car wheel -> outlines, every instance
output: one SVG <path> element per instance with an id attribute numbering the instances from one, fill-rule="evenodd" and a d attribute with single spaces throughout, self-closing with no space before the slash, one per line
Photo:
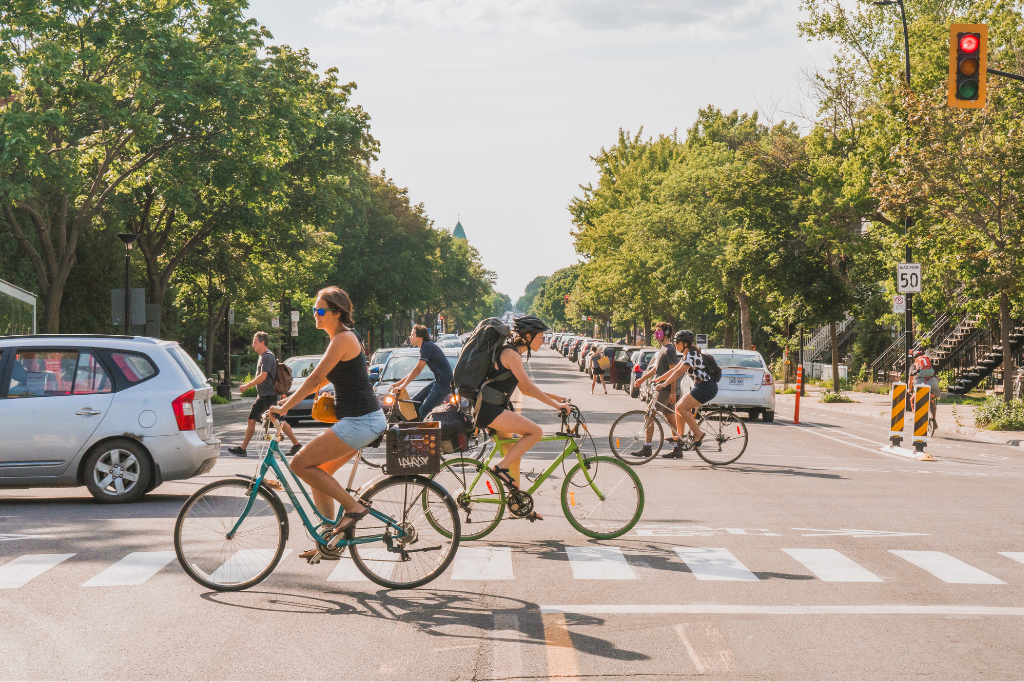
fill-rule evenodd
<path id="1" fill-rule="evenodd" d="M 152 478 L 152 466 L 148 454 L 135 442 L 123 439 L 107 441 L 97 448 L 86 458 L 84 473 L 86 487 L 96 500 L 102 503 L 122 503 L 135 501 L 148 491 Z"/>
<path id="2" fill-rule="evenodd" d="M 761 412 L 761 417 L 763 422 L 773 422 L 775 417 L 775 412 L 766 410 Z"/>
<path id="3" fill-rule="evenodd" d="M 755 420 L 758 418 L 760 411 L 758 410 L 751 410 L 747 412 L 749 421 L 750 420 Z"/>

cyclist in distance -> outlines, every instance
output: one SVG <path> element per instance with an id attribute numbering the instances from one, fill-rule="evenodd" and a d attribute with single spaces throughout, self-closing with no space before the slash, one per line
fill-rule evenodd
<path id="1" fill-rule="evenodd" d="M 926 385 L 930 387 L 931 394 L 930 409 L 932 421 L 937 429 L 937 401 L 939 397 L 939 386 L 931 358 L 921 350 L 916 350 L 912 352 L 914 359 L 910 374 L 914 376 L 914 386 L 922 386 Z"/>
<path id="2" fill-rule="evenodd" d="M 541 427 L 513 410 L 510 401 L 512 394 L 517 387 L 523 394 L 534 398 L 561 412 L 571 410 L 567 398 L 542 391 L 527 375 L 523 364 L 522 355 L 526 352 L 527 358 L 543 344 L 543 336 L 548 327 L 539 319 L 534 316 L 525 316 L 512 321 L 512 343 L 501 350 L 496 363 L 488 370 L 487 379 L 511 372 L 512 376 L 492 382 L 485 387 L 495 391 L 487 391 L 481 403 L 476 422 L 479 428 L 489 428 L 495 432 L 495 439 L 511 439 L 513 434 L 519 434 L 521 438 L 506 449 L 502 446 L 503 457 L 491 470 L 508 487 L 519 490 L 519 466 L 522 456 L 542 438 L 543 431 Z M 543 518 L 534 511 L 529 518 L 539 520 Z"/>
<path id="3" fill-rule="evenodd" d="M 675 348 L 680 358 L 676 366 L 655 385 L 660 390 L 667 387 L 684 373 L 689 373 L 694 382 L 694 388 L 676 404 L 675 411 L 678 433 L 682 435 L 684 425 L 689 427 L 694 439 L 692 444 L 696 446 L 701 443 L 705 435 L 699 428 L 692 410 L 712 400 L 718 394 L 718 385 L 705 370 L 703 355 L 695 343 L 695 334 L 689 330 L 680 330 L 673 338 Z"/>
<path id="4" fill-rule="evenodd" d="M 672 339 L 673 326 L 667 322 L 660 322 L 655 325 L 654 338 L 662 343 L 662 347 L 651 361 L 643 375 L 634 382 L 634 386 L 639 387 L 652 376 L 657 379 L 667 374 L 679 362 Z M 682 458 L 682 446 L 679 441 L 674 410 L 678 392 L 678 381 L 668 387 L 657 392 L 656 399 L 657 403 L 656 407 L 666 418 L 673 433 L 674 447 L 672 451 L 661 456 L 665 458 Z M 639 451 L 632 453 L 636 457 L 650 457 L 654 426 L 653 420 L 648 427 L 645 442 Z"/>
<path id="5" fill-rule="evenodd" d="M 368 513 L 365 507 L 349 494 L 333 474 L 361 450 L 380 436 L 387 427 L 387 420 L 372 389 L 366 369 L 366 358 L 359 340 L 349 327 L 353 321 L 351 299 L 342 289 L 332 286 L 320 290 L 313 308 L 316 327 L 325 331 L 331 339 L 322 359 L 293 394 L 269 409 L 272 414 L 283 415 L 326 383 L 332 383 L 335 391 L 335 411 L 338 421 L 305 444 L 292 460 L 290 466 L 295 475 L 311 487 L 314 503 L 323 516 L 334 519 L 334 500 L 338 501 L 346 512 L 328 536 L 333 537 L 344 532 Z M 305 559 L 318 551 L 314 548 L 299 555 Z M 339 557 L 324 555 L 328 560 Z"/>

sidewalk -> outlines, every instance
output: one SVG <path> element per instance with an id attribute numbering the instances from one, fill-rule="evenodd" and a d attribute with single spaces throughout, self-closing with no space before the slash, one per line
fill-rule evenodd
<path id="1" fill-rule="evenodd" d="M 256 399 L 254 398 L 242 398 L 238 390 L 232 391 L 232 401 L 230 404 L 212 405 L 212 411 L 215 425 L 222 425 L 227 422 L 243 419 L 248 413 Z"/>
<path id="2" fill-rule="evenodd" d="M 1024 431 L 992 431 L 974 426 L 974 405 L 963 405 L 939 404 L 936 417 L 939 425 L 939 433 L 956 433 L 968 436 L 981 441 L 1024 448 Z M 801 407 L 832 411 L 876 418 L 888 423 L 891 417 L 890 395 L 856 392 L 847 392 L 845 395 L 857 402 L 851 403 L 824 403 L 820 401 L 821 387 L 808 385 L 806 397 L 801 398 Z M 776 394 L 777 412 L 782 416 L 791 418 L 794 410 L 795 395 Z M 953 410 L 955 406 L 958 419 L 954 419 Z M 777 384 L 777 388 L 781 388 L 781 384 Z"/>

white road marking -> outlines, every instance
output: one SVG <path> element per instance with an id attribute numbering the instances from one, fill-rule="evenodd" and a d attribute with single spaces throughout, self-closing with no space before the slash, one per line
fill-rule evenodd
<path id="1" fill-rule="evenodd" d="M 821 580 L 831 582 L 884 582 L 882 579 L 834 549 L 787 549 L 782 549 L 816 575 Z"/>
<path id="2" fill-rule="evenodd" d="M 675 625 L 675 630 L 695 668 L 699 674 L 719 674 L 731 672 L 734 661 L 734 656 L 727 644 L 723 635 L 714 623 L 706 622 L 701 624 L 684 623 Z"/>
<path id="3" fill-rule="evenodd" d="M 961 584 L 1005 584 L 1003 581 L 943 552 L 935 551 L 919 551 L 889 550 L 889 552 L 927 571 L 946 583 Z"/>
<path id="4" fill-rule="evenodd" d="M 222 565 L 213 572 L 210 577 L 211 582 L 226 584 L 244 582 L 254 577 L 266 567 L 268 561 L 272 559 L 276 550 L 272 549 L 252 549 L 238 551 Z M 291 553 L 291 549 L 285 549 L 282 559 Z"/>
<path id="5" fill-rule="evenodd" d="M 637 579 L 635 574 L 619 548 L 598 546 L 584 547 L 565 546 L 575 580 L 576 579 L 623 580 Z"/>
<path id="6" fill-rule="evenodd" d="M 492 658 L 493 673 L 491 679 L 519 679 L 523 677 L 522 638 L 523 634 L 520 628 L 518 616 L 514 613 L 500 612 L 494 614 L 494 627 L 490 634 L 493 649 Z"/>
<path id="7" fill-rule="evenodd" d="M 841 529 L 837 530 L 804 528 L 793 528 L 793 530 L 812 531 L 811 533 L 804 533 L 802 537 L 845 536 L 862 538 L 873 537 L 894 537 L 924 535 L 931 535 L 929 534 L 893 531 L 878 531 L 855 529 Z"/>
<path id="8" fill-rule="evenodd" d="M 454 559 L 451 580 L 510 580 L 514 578 L 511 547 L 460 547 Z"/>
<path id="9" fill-rule="evenodd" d="M 0 542 L 7 541 L 13 541 L 29 539 L 36 539 L 54 537 L 50 535 L 24 535 L 16 534 L 0 533 Z"/>
<path id="10" fill-rule="evenodd" d="M 1020 563 L 1024 563 L 1024 552 L 1000 552 L 998 553 Z"/>
<path id="11" fill-rule="evenodd" d="M 20 556 L 9 562 L 0 566 L 0 589 L 13 589 L 21 587 L 33 579 L 62 562 L 76 555 L 72 554 L 33 554 Z"/>
<path id="12" fill-rule="evenodd" d="M 747 569 L 727 548 L 709 548 L 675 547 L 673 549 L 687 565 L 698 580 L 729 581 L 758 581 L 757 576 Z"/>
<path id="13" fill-rule="evenodd" d="M 354 562 L 347 553 L 338 562 L 337 566 L 326 580 L 333 582 L 355 582 L 370 581 L 356 566 Z"/>
<path id="14" fill-rule="evenodd" d="M 97 587 L 135 585 L 142 584 L 175 559 L 176 555 L 174 551 L 161 551 L 157 552 L 133 552 L 84 583 L 82 587 Z"/>
<path id="15" fill-rule="evenodd" d="M 951 605 L 748 605 L 714 604 L 660 605 L 632 605 L 615 604 L 611 605 L 541 605 L 541 614 L 730 614 L 753 615 L 971 615 L 1024 616 L 1024 607 L 973 606 Z"/>

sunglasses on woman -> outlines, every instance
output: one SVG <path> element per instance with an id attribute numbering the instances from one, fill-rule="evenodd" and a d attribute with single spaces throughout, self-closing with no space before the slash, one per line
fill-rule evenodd
<path id="1" fill-rule="evenodd" d="M 321 317 L 325 316 L 328 311 L 335 311 L 330 308 L 319 308 L 314 306 L 312 309 L 314 315 Z"/>

